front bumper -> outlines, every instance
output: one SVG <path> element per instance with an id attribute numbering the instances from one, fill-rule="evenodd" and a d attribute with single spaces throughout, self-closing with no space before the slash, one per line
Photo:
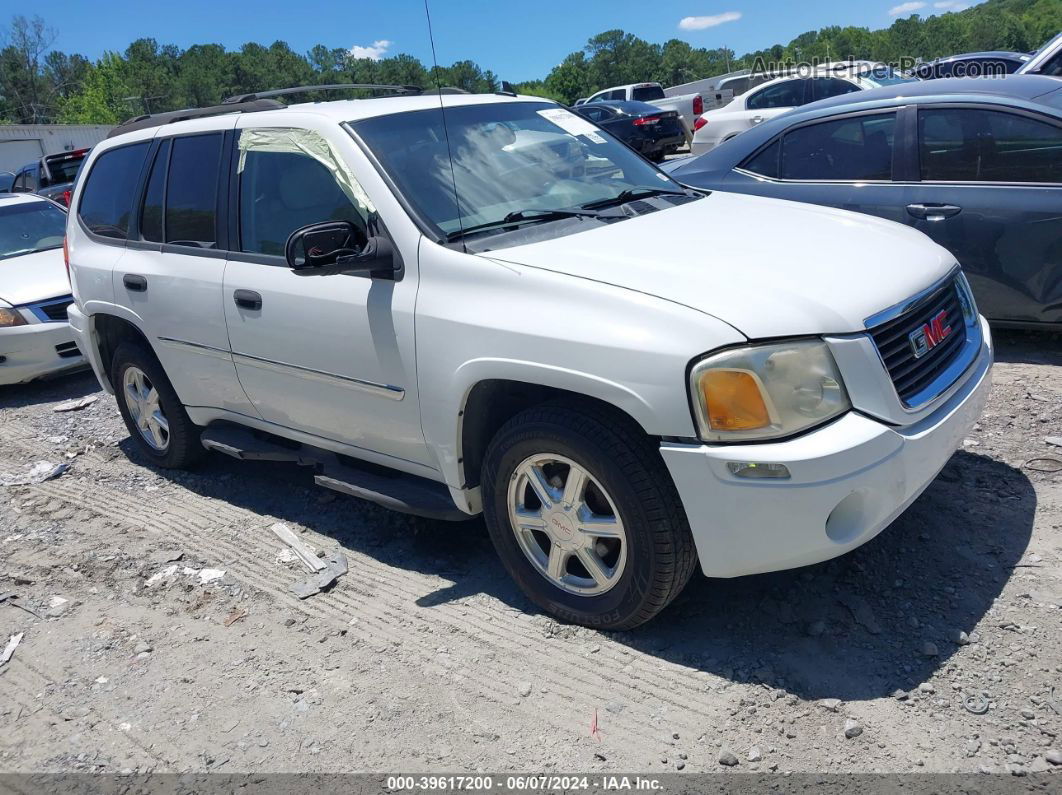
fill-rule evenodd
<path id="1" fill-rule="evenodd" d="M 789 441 L 743 445 L 690 445 L 663 443 L 660 450 L 685 507 L 705 576 L 730 577 L 793 568 L 827 560 L 850 551 L 875 537 L 916 499 L 948 461 L 983 410 L 991 386 L 992 347 L 986 324 L 980 353 L 965 375 L 964 385 L 932 413 L 913 424 L 897 428 L 853 411 L 826 426 Z M 792 476 L 787 480 L 749 480 L 736 477 L 727 469 L 727 462 L 785 463 Z"/>
<path id="2" fill-rule="evenodd" d="M 60 374 L 67 371 L 85 367 L 87 363 L 84 357 L 74 345 L 74 335 L 67 323 L 50 322 L 46 323 L 33 323 L 26 325 L 0 329 L 0 385 L 20 384 L 38 378 Z"/>

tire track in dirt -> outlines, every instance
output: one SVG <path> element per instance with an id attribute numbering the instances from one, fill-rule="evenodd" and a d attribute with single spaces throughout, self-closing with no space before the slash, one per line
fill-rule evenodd
<path id="1" fill-rule="evenodd" d="M 272 596 L 278 603 L 325 623 L 343 628 L 370 643 L 385 640 L 393 646 L 418 649 L 428 660 L 435 657 L 440 636 L 449 644 L 492 651 L 498 664 L 490 667 L 489 676 L 462 677 L 462 687 L 500 705 L 512 701 L 499 694 L 514 693 L 529 672 L 549 687 L 550 695 L 536 694 L 535 705 L 554 715 L 572 714 L 573 706 L 586 716 L 606 699 L 626 700 L 635 705 L 648 700 L 668 707 L 668 725 L 696 735 L 723 717 L 700 702 L 708 676 L 631 650 L 622 655 L 605 637 L 601 649 L 592 657 L 567 649 L 564 641 L 549 641 L 548 664 L 526 652 L 530 648 L 543 648 L 542 632 L 526 623 L 516 627 L 509 609 L 488 604 L 445 603 L 413 615 L 403 606 L 431 593 L 411 589 L 408 575 L 359 552 L 347 550 L 352 569 L 343 582 L 361 593 L 354 595 L 341 588 L 330 593 L 327 600 L 298 601 L 286 591 L 293 572 L 277 568 L 264 544 L 240 545 L 219 535 L 220 525 L 265 528 L 273 519 L 210 497 L 166 505 L 166 514 L 146 505 L 139 495 L 100 482 L 89 487 L 67 478 L 32 487 L 35 492 L 151 532 L 164 532 L 210 559 L 222 551 L 242 563 L 239 573 L 248 584 Z M 639 718 L 629 709 L 613 732 L 621 731 L 640 743 L 661 741 L 661 730 L 652 720 Z M 5 426 L 5 438 L 38 455 L 34 434 L 27 428 Z M 128 471 L 94 451 L 81 457 L 98 470 L 117 475 Z M 249 531 L 248 538 L 255 542 L 266 538 Z M 450 584 L 433 576 L 429 585 Z M 559 721 L 565 729 L 575 729 L 571 721 Z M 578 730 L 583 731 L 588 718 L 580 718 Z M 335 541 L 315 533 L 317 541 Z M 348 621 L 353 615 L 359 617 L 353 628 Z M 488 678 L 491 686 L 476 682 Z"/>

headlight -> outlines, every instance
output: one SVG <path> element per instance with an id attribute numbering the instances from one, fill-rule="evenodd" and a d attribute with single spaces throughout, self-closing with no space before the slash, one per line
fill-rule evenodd
<path id="1" fill-rule="evenodd" d="M 971 327 L 977 323 L 977 309 L 972 290 L 964 273 L 960 273 L 956 281 L 957 291 L 959 301 L 966 325 Z"/>
<path id="2" fill-rule="evenodd" d="M 26 321 L 20 313 L 14 309 L 0 307 L 0 328 L 26 325 Z"/>
<path id="3" fill-rule="evenodd" d="M 691 372 L 690 385 L 700 436 L 707 441 L 734 441 L 768 439 L 790 435 L 819 424 L 850 409 L 850 403 L 836 364 L 826 344 L 819 340 L 799 340 L 791 342 L 749 346 L 725 351 L 708 357 L 694 365 Z"/>

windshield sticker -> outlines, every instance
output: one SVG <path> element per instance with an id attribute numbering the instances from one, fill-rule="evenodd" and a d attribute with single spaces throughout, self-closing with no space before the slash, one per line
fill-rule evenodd
<path id="1" fill-rule="evenodd" d="M 562 108 L 555 108 L 537 111 L 538 114 L 573 136 L 584 136 L 595 143 L 605 143 L 605 140 L 591 123 L 572 113 Z"/>

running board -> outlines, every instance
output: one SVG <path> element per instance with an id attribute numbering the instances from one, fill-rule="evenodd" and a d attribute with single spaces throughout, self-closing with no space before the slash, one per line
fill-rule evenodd
<path id="1" fill-rule="evenodd" d="M 207 427 L 202 433 L 201 442 L 205 448 L 242 460 L 286 462 L 316 467 L 315 484 L 358 498 L 373 502 L 391 510 L 426 518 L 447 521 L 463 521 L 473 518 L 457 508 L 445 484 L 395 471 L 393 476 L 379 474 L 342 463 L 337 455 L 329 451 L 307 445 L 288 446 L 237 426 L 220 425 Z"/>

